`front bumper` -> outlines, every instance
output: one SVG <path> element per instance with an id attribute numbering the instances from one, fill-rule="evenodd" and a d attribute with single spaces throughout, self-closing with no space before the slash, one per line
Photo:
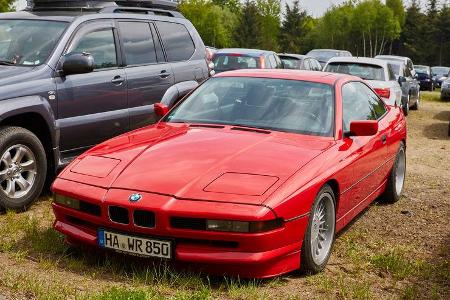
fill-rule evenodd
<path id="1" fill-rule="evenodd" d="M 70 240 L 97 247 L 97 230 L 101 228 L 133 235 L 173 240 L 175 245 L 174 256 L 174 261 L 189 264 L 201 270 L 212 274 L 238 276 L 245 278 L 263 278 L 275 276 L 300 268 L 300 251 L 305 230 L 307 226 L 308 216 L 284 223 L 283 227 L 268 232 L 258 233 L 242 233 L 218 232 L 172 228 L 169 221 L 172 216 L 221 219 L 246 220 L 260 216 L 273 214 L 268 208 L 261 206 L 224 203 L 214 203 L 189 200 L 179 200 L 167 196 L 145 193 L 141 193 L 143 197 L 139 203 L 127 203 L 122 200 L 127 199 L 131 191 L 113 190 L 107 193 L 99 188 L 85 186 L 77 191 L 87 195 L 81 198 L 92 203 L 88 195 L 106 195 L 101 203 L 101 216 L 95 216 L 53 203 L 53 208 L 56 219 L 54 223 L 54 228 L 67 236 Z M 111 205 L 119 205 L 128 209 L 131 217 L 135 208 L 144 209 L 155 213 L 156 220 L 154 228 L 143 228 L 132 224 L 120 224 L 110 221 L 107 208 Z"/>

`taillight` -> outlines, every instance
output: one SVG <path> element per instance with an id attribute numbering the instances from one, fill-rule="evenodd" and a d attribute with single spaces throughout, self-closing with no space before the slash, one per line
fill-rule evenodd
<path id="1" fill-rule="evenodd" d="M 265 68 L 265 60 L 264 56 L 260 56 L 260 68 L 263 69 Z"/>
<path id="2" fill-rule="evenodd" d="M 213 50 L 209 49 L 210 48 L 205 48 L 206 52 L 206 60 L 208 68 L 208 72 L 209 76 L 213 76 L 215 73 L 214 68 L 213 57 L 214 59 L 214 54 Z"/>
<path id="3" fill-rule="evenodd" d="M 380 97 L 388 99 L 390 98 L 390 89 L 388 88 L 375 88 L 374 90 Z"/>

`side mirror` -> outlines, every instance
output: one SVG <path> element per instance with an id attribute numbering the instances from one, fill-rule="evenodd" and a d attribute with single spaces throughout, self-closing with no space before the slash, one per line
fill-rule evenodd
<path id="1" fill-rule="evenodd" d="M 398 79 L 399 84 L 402 85 L 405 81 L 406 83 L 406 78 L 403 76 L 399 76 Z"/>
<path id="2" fill-rule="evenodd" d="M 92 72 L 94 69 L 94 59 L 91 54 L 85 53 L 69 53 L 63 56 L 62 67 L 62 71 L 64 75 L 78 74 L 82 74 Z"/>
<path id="3" fill-rule="evenodd" d="M 350 131 L 348 135 L 349 136 L 372 136 L 378 133 L 378 121 L 374 120 L 362 120 L 360 121 L 352 121 L 350 124 Z"/>
<path id="4" fill-rule="evenodd" d="M 167 106 L 161 103 L 155 103 L 154 106 L 154 111 L 157 116 L 162 117 L 166 115 L 168 113 L 169 109 Z"/>

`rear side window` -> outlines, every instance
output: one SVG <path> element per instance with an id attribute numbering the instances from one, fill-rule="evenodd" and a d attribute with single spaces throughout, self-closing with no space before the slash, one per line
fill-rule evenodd
<path id="1" fill-rule="evenodd" d="M 388 64 L 388 68 L 389 80 L 391 81 L 395 81 L 397 80 L 396 77 L 394 70 L 394 68 L 392 64 Z"/>
<path id="2" fill-rule="evenodd" d="M 260 68 L 259 59 L 256 57 L 244 56 L 233 54 L 219 54 L 214 56 L 213 61 L 215 67 L 215 71 L 220 72 L 241 69 L 253 69 Z"/>
<path id="3" fill-rule="evenodd" d="M 277 64 L 274 56 L 273 55 L 269 55 L 269 59 L 271 67 L 273 68 L 277 68 Z"/>
<path id="4" fill-rule="evenodd" d="M 142 65 L 149 64 L 157 62 L 157 58 L 155 50 L 154 43 L 150 27 L 148 23 L 140 22 L 119 22 L 121 37 L 123 41 L 126 61 L 127 65 Z"/>
<path id="5" fill-rule="evenodd" d="M 184 25 L 175 23 L 165 22 L 157 22 L 157 27 L 161 37 L 167 57 L 169 62 L 184 61 L 190 59 L 194 52 L 195 48 L 193 41 L 188 31 Z"/>
<path id="6" fill-rule="evenodd" d="M 300 68 L 302 61 L 302 60 L 292 57 L 284 56 L 283 55 L 282 60 L 283 64 L 285 69 L 300 69 Z"/>

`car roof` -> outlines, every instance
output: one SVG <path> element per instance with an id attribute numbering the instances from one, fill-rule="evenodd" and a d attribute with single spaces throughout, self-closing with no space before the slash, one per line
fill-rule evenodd
<path id="1" fill-rule="evenodd" d="M 243 54 L 253 56 L 259 56 L 264 54 L 273 53 L 275 53 L 272 51 L 255 49 L 237 48 L 225 48 L 217 51 L 216 54 Z"/>
<path id="2" fill-rule="evenodd" d="M 354 63 L 368 64 L 380 66 L 384 68 L 387 67 L 388 63 L 387 61 L 379 59 L 364 57 L 332 57 L 328 62 L 328 64 L 335 62 Z"/>
<path id="3" fill-rule="evenodd" d="M 361 79 L 357 77 L 345 74 L 314 71 L 293 70 L 289 69 L 242 69 L 244 70 L 229 71 L 220 73 L 214 76 L 215 78 L 224 77 L 241 77 L 264 78 L 279 79 L 294 80 L 314 82 L 328 84 L 333 85 L 339 80 L 344 79 L 361 81 Z"/>
<path id="4" fill-rule="evenodd" d="M 77 17 L 82 15 L 86 15 L 86 13 L 82 13 L 79 11 L 41 11 L 37 12 L 25 11 L 17 11 L 19 12 L 0 13 L 0 19 L 18 19 L 37 20 L 60 21 L 64 21 L 69 22 L 73 21 Z"/>

